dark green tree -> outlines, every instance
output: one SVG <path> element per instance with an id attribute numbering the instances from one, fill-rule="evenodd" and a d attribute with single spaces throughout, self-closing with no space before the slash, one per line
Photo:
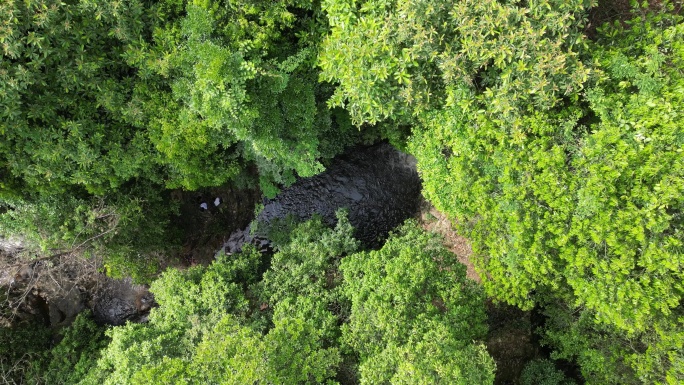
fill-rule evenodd
<path id="1" fill-rule="evenodd" d="M 295 176 L 310 176 L 322 170 L 321 159 L 329 158 L 360 138 L 342 109 L 330 110 L 325 105 L 332 86 L 318 83 L 314 63 L 319 41 L 326 27 L 319 5 L 310 1 L 216 3 L 177 1 L 30 1 L 5 1 L 0 7 L 0 136 L 0 234 L 23 236 L 43 257 L 72 251 L 102 254 L 113 272 L 146 276 L 154 272 L 155 253 L 168 251 L 168 246 L 177 244 L 178 237 L 170 233 L 168 224 L 175 211 L 172 204 L 163 204 L 172 188 L 194 189 L 231 183 L 244 186 L 258 178 L 265 193 L 272 196 L 281 184 L 293 183 Z"/>
<path id="2" fill-rule="evenodd" d="M 144 276 L 152 269 L 145 266 L 155 261 L 149 257 L 150 250 L 160 250 L 169 240 L 164 233 L 173 206 L 159 203 L 164 198 L 160 192 L 164 178 L 145 130 L 136 128 L 129 123 L 132 91 L 137 80 L 137 72 L 122 59 L 128 47 L 125 42 L 138 39 L 143 30 L 145 9 L 140 2 L 39 1 L 5 1 L 0 6 L 0 42 L 2 46 L 0 65 L 0 225 L 1 235 L 18 234 L 42 257 L 67 253 L 95 252 L 108 258 L 110 266 L 122 273 Z"/>
<path id="3" fill-rule="evenodd" d="M 126 53 L 127 61 L 140 70 L 142 80 L 137 86 L 134 99 L 141 102 L 140 123 L 148 128 L 150 139 L 159 153 L 161 162 L 169 167 L 168 186 L 194 189 L 202 186 L 217 185 L 243 177 L 247 165 L 256 164 L 259 173 L 261 186 L 267 194 L 272 194 L 277 185 L 293 183 L 295 176 L 310 176 L 323 170 L 319 159 L 331 157 L 353 141 L 354 133 L 341 111 L 330 111 L 324 104 L 330 93 L 330 86 L 317 83 L 317 71 L 314 66 L 318 41 L 326 29 L 318 5 L 310 1 L 293 0 L 276 2 L 233 1 L 216 3 L 204 2 L 165 2 L 155 7 L 160 16 L 168 16 L 153 29 L 151 41 L 142 40 L 130 46 Z"/>
<path id="4" fill-rule="evenodd" d="M 0 7 L 0 39 L 3 49 L 0 66 L 0 133 L 3 139 L 0 145 L 3 173 L 3 183 L 25 188 L 29 192 L 64 192 L 76 186 L 91 194 L 103 194 L 134 178 L 151 172 L 151 148 L 146 137 L 133 130 L 123 115 L 135 78 L 135 71 L 121 59 L 126 47 L 122 40 L 133 38 L 139 33 L 141 6 L 138 2 L 113 3 L 81 2 L 66 3 L 49 0 L 32 1 L 6 1 Z"/>

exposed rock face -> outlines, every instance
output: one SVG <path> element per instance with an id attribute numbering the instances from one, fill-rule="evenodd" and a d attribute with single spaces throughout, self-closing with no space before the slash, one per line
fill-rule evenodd
<path id="1" fill-rule="evenodd" d="M 350 221 L 356 230 L 355 235 L 366 247 L 377 247 L 391 230 L 416 213 L 419 207 L 421 182 L 415 167 L 415 159 L 394 149 L 389 144 L 384 143 L 368 147 L 356 147 L 335 159 L 325 172 L 310 178 L 301 179 L 288 188 L 284 189 L 276 198 L 264 200 L 264 208 L 256 219 L 260 225 L 269 223 L 277 218 L 283 218 L 291 214 L 302 220 L 309 219 L 315 213 L 320 214 L 325 222 L 333 226 L 336 221 L 335 212 L 341 208 L 348 208 Z M 258 238 L 254 241 L 249 228 L 234 232 L 221 250 L 230 253 L 238 252 L 245 242 L 256 242 L 260 248 L 266 247 L 267 241 Z"/>
<path id="2" fill-rule="evenodd" d="M 48 303 L 50 325 L 54 327 L 60 327 L 70 325 L 76 317 L 86 306 L 85 301 L 86 293 L 81 292 L 78 288 L 74 287 L 63 295 L 55 298 Z"/>
<path id="3" fill-rule="evenodd" d="M 20 251 L 24 248 L 24 242 L 21 238 L 13 237 L 8 238 L 0 237 L 0 252 L 3 252 L 8 255 L 12 255 Z"/>
<path id="4" fill-rule="evenodd" d="M 136 322 L 146 322 L 149 311 L 155 304 L 153 296 L 144 285 L 134 285 L 130 279 L 119 280 L 107 279 L 94 296 L 93 314 L 95 319 L 98 323 L 112 325 L 124 325 L 127 321 Z"/>
<path id="5" fill-rule="evenodd" d="M 95 271 L 82 272 L 65 263 L 58 268 L 51 267 L 44 261 L 22 265 L 10 274 L 0 274 L 0 287 L 2 295 L 0 299 L 0 326 L 9 326 L 15 323 L 31 320 L 41 322 L 50 327 L 57 329 L 70 325 L 79 313 L 87 308 L 92 310 L 96 321 L 101 324 L 120 325 L 127 321 L 138 322 L 146 322 L 150 308 L 156 305 L 152 295 L 145 286 L 133 284 L 130 279 L 122 280 L 115 280 Z"/>
<path id="6" fill-rule="evenodd" d="M 75 318 L 87 305 L 87 290 L 82 286 L 94 281 L 92 275 L 82 278 L 84 274 L 75 279 L 74 270 L 67 266 L 54 267 L 45 261 L 36 261 L 23 264 L 17 264 L 7 269 L 10 274 L 0 274 L 0 289 L 4 291 L 5 297 L 0 303 L 1 323 L 7 325 L 25 320 L 34 320 L 55 328 L 69 325 Z"/>

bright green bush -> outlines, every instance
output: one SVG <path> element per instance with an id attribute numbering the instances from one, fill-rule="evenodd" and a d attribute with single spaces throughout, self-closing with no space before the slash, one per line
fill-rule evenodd
<path id="1" fill-rule="evenodd" d="M 682 222 L 684 170 L 682 107 L 684 103 L 683 45 L 684 25 L 662 15 L 632 20 L 630 30 L 605 26 L 604 37 L 597 46 L 597 57 L 606 74 L 586 97 L 599 121 L 587 137 L 577 160 L 577 204 L 568 236 L 569 241 L 560 255 L 570 263 L 566 279 L 587 309 L 572 317 L 559 310 L 549 311 L 557 327 L 547 330 L 548 339 L 558 347 L 559 356 L 576 359 L 582 364 L 583 374 L 593 382 L 678 384 L 684 379 L 684 316 L 681 305 L 684 294 Z"/>
<path id="2" fill-rule="evenodd" d="M 545 359 L 536 359 L 528 363 L 527 363 L 521 374 L 520 381 L 520 385 L 575 385 L 574 381 L 567 379 L 563 372 L 557 369 L 552 361 Z"/>
<path id="3" fill-rule="evenodd" d="M 631 21 L 628 29 L 617 26 L 603 28 L 596 43 L 589 46 L 597 75 L 580 102 L 555 110 L 529 112 L 519 119 L 520 126 L 491 118 L 487 113 L 473 114 L 459 105 L 424 114 L 408 146 L 417 158 L 424 185 L 424 193 L 435 206 L 460 222 L 462 229 L 473 241 L 475 260 L 489 295 L 527 309 L 536 304 L 549 307 L 554 326 L 542 332 L 551 335 L 559 356 L 579 360 L 586 377 L 597 383 L 679 383 L 682 376 L 682 329 L 681 302 L 684 295 L 682 196 L 684 183 L 683 76 L 683 27 L 678 17 L 659 14 Z"/>
<path id="4" fill-rule="evenodd" d="M 370 384 L 380 383 L 409 384 L 423 383 L 482 384 L 493 383 L 495 364 L 482 345 L 472 341 L 482 340 L 486 334 L 484 299 L 483 293 L 477 285 L 466 278 L 465 266 L 459 263 L 454 255 L 445 249 L 438 238 L 419 229 L 415 223 L 408 222 L 392 235 L 380 250 L 358 253 L 343 259 L 340 268 L 344 276 L 342 291 L 351 303 L 349 322 L 343 326 L 342 340 L 349 349 L 359 355 L 361 383 Z"/>
<path id="5" fill-rule="evenodd" d="M 341 277 L 336 277 L 332 282 L 328 276 L 335 274 L 341 257 L 352 253 L 357 250 L 359 243 L 353 236 L 353 228 L 343 212 L 338 212 L 338 222 L 334 231 L 327 229 L 319 218 L 300 224 L 290 232 L 288 242 L 278 247 L 278 252 L 273 256 L 270 269 L 265 273 L 261 283 L 263 299 L 271 303 L 277 303 L 289 298 L 293 300 L 299 297 L 314 297 L 321 301 L 333 295 L 331 289 L 340 282 Z M 335 298 L 331 297 L 327 302 Z"/>
<path id="6" fill-rule="evenodd" d="M 596 58 L 604 74 L 597 84 L 587 92 L 587 100 L 598 121 L 582 139 L 582 144 L 573 162 L 576 184 L 574 213 L 566 238 L 561 238 L 561 258 L 568 261 L 567 280 L 587 307 L 596 311 L 598 320 L 609 323 L 629 332 L 645 329 L 656 318 L 666 317 L 679 306 L 684 295 L 684 220 L 681 214 L 684 209 L 684 127 L 684 43 L 684 24 L 660 16 L 632 20 L 630 30 L 607 28 L 595 48 Z M 615 35 L 622 37 L 615 42 Z"/>
<path id="7" fill-rule="evenodd" d="M 550 109 L 564 97 L 576 99 L 590 72 L 579 56 L 587 44 L 582 32 L 587 9 L 596 2 L 589 0 L 558 1 L 554 0 L 516 1 L 419 0 L 403 1 L 369 0 L 365 1 L 327 0 L 322 3 L 332 29 L 323 44 L 319 59 L 322 79 L 340 82 L 329 104 L 347 108 L 356 124 L 367 122 L 372 124 L 388 119 L 401 123 L 415 122 L 415 117 L 426 111 L 446 105 L 458 105 L 468 114 L 485 114 L 495 119 L 514 123 L 521 112 Z"/>
<path id="8" fill-rule="evenodd" d="M 163 378 L 164 372 L 178 365 L 186 369 L 190 365 L 197 345 L 210 334 L 214 325 L 226 316 L 244 318 L 249 307 L 249 301 L 245 298 L 243 284 L 235 280 L 239 277 L 243 279 L 246 285 L 254 276 L 258 262 L 258 253 L 245 253 L 232 260 L 213 264 L 207 268 L 196 267 L 184 272 L 172 269 L 165 272 L 158 280 L 154 281 L 150 288 L 160 306 L 151 310 L 148 324 L 130 324 L 110 329 L 107 333 L 112 342 L 104 349 L 96 367 L 88 375 L 82 383 L 87 384 L 103 384 L 152 383 Z M 189 380 L 192 373 L 183 373 Z M 149 376 L 141 377 L 146 372 Z"/>
<path id="9" fill-rule="evenodd" d="M 296 227 L 287 244 L 274 257 L 263 281 L 258 273 L 262 263 L 261 255 L 250 247 L 237 255 L 225 256 L 207 268 L 196 267 L 184 272 L 170 269 L 151 285 L 151 290 L 160 306 L 152 310 L 147 324 L 129 324 L 111 329 L 108 334 L 112 339 L 95 368 L 82 383 L 87 384 L 227 383 L 241 384 L 254 382 L 300 384 L 324 383 L 335 376 L 340 357 L 330 330 L 337 327 L 335 318 L 326 307 L 324 286 L 314 284 L 318 289 L 306 289 L 313 274 L 319 274 L 323 279 L 333 257 L 339 257 L 344 250 L 353 250 L 357 243 L 350 237 L 353 230 L 343 216 L 336 230 L 327 229 L 319 219 Z M 266 298 L 269 310 L 261 307 L 259 297 Z M 265 323 L 263 313 L 271 314 Z"/>
<path id="10" fill-rule="evenodd" d="M 543 342 L 554 348 L 553 357 L 576 362 L 580 367 L 583 376 L 589 384 L 679 384 L 684 374 L 683 370 L 684 358 L 681 353 L 684 339 L 684 319 L 681 310 L 675 310 L 676 315 L 665 319 L 654 320 L 652 325 L 645 331 L 633 334 L 627 334 L 611 325 L 597 324 L 595 315 L 592 311 L 574 309 L 559 305 L 547 306 L 545 312 L 549 318 L 544 329 L 540 331 L 543 335 Z"/>

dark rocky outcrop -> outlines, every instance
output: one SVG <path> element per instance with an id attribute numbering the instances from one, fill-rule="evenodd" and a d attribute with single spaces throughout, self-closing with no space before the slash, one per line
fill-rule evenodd
<path id="1" fill-rule="evenodd" d="M 301 220 L 310 219 L 315 213 L 321 215 L 325 222 L 333 226 L 336 221 L 335 212 L 341 208 L 348 208 L 350 222 L 356 228 L 355 236 L 367 247 L 378 247 L 391 230 L 416 213 L 419 207 L 421 183 L 415 167 L 415 159 L 411 156 L 401 153 L 385 142 L 373 146 L 352 148 L 344 154 L 334 159 L 325 172 L 313 177 L 301 179 L 281 192 L 276 198 L 263 200 L 264 207 L 256 219 L 259 228 L 267 227 L 274 219 L 285 218 L 289 213 Z M 245 242 L 257 243 L 259 248 L 264 248 L 268 243 L 258 231 L 256 236 L 250 235 L 251 227 L 232 234 L 221 250 L 229 254 L 239 251 Z"/>
<path id="2" fill-rule="evenodd" d="M 155 305 L 153 297 L 146 286 L 133 284 L 130 279 L 118 280 L 110 278 L 97 271 L 90 271 L 76 261 L 55 266 L 43 261 L 25 264 L 7 274 L 0 274 L 1 291 L 0 302 L 0 326 L 8 327 L 21 322 L 38 322 L 57 330 L 71 324 L 79 313 L 86 309 L 92 310 L 95 319 L 99 324 L 120 325 L 127 321 L 138 322 L 145 322 L 150 309 Z"/>
<path id="3" fill-rule="evenodd" d="M 128 321 L 133 322 L 146 322 L 149 311 L 155 304 L 153 295 L 148 290 L 146 286 L 133 284 L 130 279 L 118 280 L 108 279 L 97 292 L 94 298 L 93 311 L 93 315 L 96 321 L 101 324 L 115 325 L 120 325 L 124 324 Z"/>

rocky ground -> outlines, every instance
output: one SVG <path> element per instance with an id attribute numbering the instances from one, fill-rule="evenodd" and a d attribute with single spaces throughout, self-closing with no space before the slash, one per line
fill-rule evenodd
<path id="1" fill-rule="evenodd" d="M 86 309 L 91 310 L 96 321 L 101 324 L 120 325 L 127 321 L 144 322 L 155 303 L 147 285 L 136 284 L 130 279 L 113 279 L 105 276 L 102 260 L 96 257 L 86 258 L 75 253 L 62 255 L 37 257 L 28 250 L 19 239 L 0 239 L 0 297 L 0 326 L 8 326 L 19 322 L 33 320 L 43 323 L 56 331 L 72 322 L 78 313 Z M 234 230 L 246 226 L 254 215 L 254 207 L 261 195 L 255 190 L 224 187 L 194 192 L 175 192 L 172 198 L 180 204 L 180 214 L 175 220 L 174 224 L 184 236 L 182 248 L 167 255 L 160 255 L 158 259 L 163 269 L 170 267 L 182 268 L 195 264 L 209 264 L 215 252 L 226 240 L 228 235 Z M 199 208 L 199 200 L 210 200 L 212 204 L 205 212 Z M 212 201 L 217 197 L 221 197 L 221 204 L 214 206 Z"/>
<path id="2" fill-rule="evenodd" d="M 415 167 L 415 158 L 394 150 L 387 142 L 371 146 L 359 146 L 334 159 L 324 172 L 313 177 L 300 179 L 291 186 L 282 190 L 276 198 L 263 200 L 263 208 L 255 219 L 260 230 L 267 227 L 276 220 L 291 215 L 300 220 L 306 220 L 318 213 L 329 226 L 336 223 L 336 211 L 342 208 L 348 209 L 348 217 L 355 230 L 355 236 L 367 247 L 379 247 L 390 231 L 415 214 L 419 209 L 421 182 Z M 227 254 L 239 251 L 243 243 L 252 240 L 251 227 L 233 233 L 222 248 Z"/>

